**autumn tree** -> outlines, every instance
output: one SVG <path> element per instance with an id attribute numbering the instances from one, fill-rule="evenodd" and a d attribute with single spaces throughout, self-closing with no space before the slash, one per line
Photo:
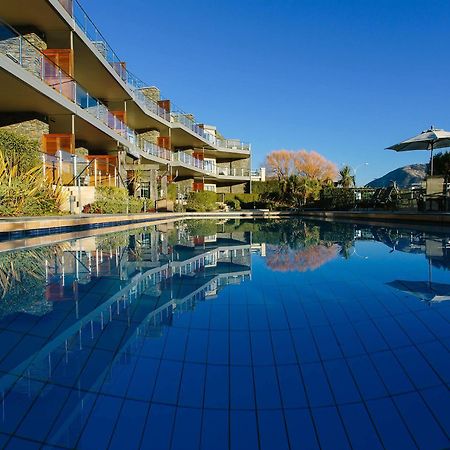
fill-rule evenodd
<path id="1" fill-rule="evenodd" d="M 294 166 L 299 176 L 318 181 L 321 182 L 334 181 L 337 175 L 337 168 L 335 164 L 328 160 L 320 154 L 314 151 L 308 152 L 305 150 L 300 150 L 294 154 Z"/>
<path id="2" fill-rule="evenodd" d="M 294 162 L 294 152 L 287 150 L 275 150 L 267 155 L 266 160 L 266 165 L 268 168 L 270 173 L 277 177 L 278 181 L 280 181 L 286 178 L 293 173 L 294 167 L 293 160 Z"/>

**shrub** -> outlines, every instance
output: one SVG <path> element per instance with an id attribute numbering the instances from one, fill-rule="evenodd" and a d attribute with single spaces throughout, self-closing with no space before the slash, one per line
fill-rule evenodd
<path id="1" fill-rule="evenodd" d="M 0 130 L 0 151 L 2 151 L 4 158 L 8 161 L 11 166 L 17 166 L 19 173 L 22 173 L 30 170 L 42 164 L 38 141 L 30 139 L 10 131 L 4 130 Z"/>
<path id="2" fill-rule="evenodd" d="M 281 188 L 280 184 L 278 180 L 272 179 L 274 180 L 268 180 L 263 182 L 261 181 L 256 181 L 252 182 L 252 193 L 257 194 L 263 194 L 272 192 L 276 192 L 281 193 Z"/>
<path id="3" fill-rule="evenodd" d="M 331 210 L 331 209 L 338 210 L 346 210 L 354 208 L 356 206 L 354 190 L 347 188 L 337 188 L 329 186 L 322 189 L 320 196 L 320 207 L 324 209 Z"/>
<path id="4" fill-rule="evenodd" d="M 235 210 L 239 210 L 241 209 L 241 205 L 240 201 L 236 198 L 229 198 L 231 199 L 227 199 L 225 202 L 229 207 Z"/>
<path id="5" fill-rule="evenodd" d="M 89 213 L 110 214 L 126 213 L 128 208 L 128 213 L 137 213 L 143 211 L 144 202 L 142 199 L 134 197 L 129 197 L 127 189 L 118 187 L 109 187 L 103 186 L 96 188 L 96 200 L 89 207 L 85 207 L 84 211 Z"/>
<path id="6" fill-rule="evenodd" d="M 216 223 L 210 220 L 189 220 L 186 224 L 186 228 L 188 232 L 191 236 L 209 236 L 213 235 L 217 233 L 217 227 Z"/>
<path id="7" fill-rule="evenodd" d="M 186 207 L 188 211 L 194 211 L 199 212 L 212 211 L 217 209 L 216 200 L 216 193 L 209 191 L 202 191 L 198 192 L 193 192 L 189 193 Z"/>
<path id="8" fill-rule="evenodd" d="M 173 201 L 175 201 L 177 196 L 177 185 L 174 183 L 169 183 L 167 187 L 167 199 Z"/>
<path id="9" fill-rule="evenodd" d="M 25 169 L 28 165 L 29 161 L 25 159 L 21 161 L 20 156 L 10 152 L 8 158 L 0 149 L 0 216 L 21 216 L 28 215 L 32 216 L 59 213 L 62 204 L 64 200 L 64 195 L 60 186 L 53 187 L 48 181 L 44 179 L 41 165 Z M 25 138 L 20 138 L 21 141 Z"/>

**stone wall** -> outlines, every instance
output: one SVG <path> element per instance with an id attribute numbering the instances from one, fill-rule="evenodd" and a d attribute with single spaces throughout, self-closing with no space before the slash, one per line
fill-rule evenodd
<path id="1" fill-rule="evenodd" d="M 147 130 L 149 131 L 141 132 L 140 131 L 139 136 L 147 141 L 156 145 L 158 144 L 158 139 L 160 136 L 160 132 L 157 130 Z"/>
<path id="2" fill-rule="evenodd" d="M 42 71 L 42 61 L 40 51 L 47 49 L 47 45 L 43 37 L 39 36 L 37 32 L 24 30 L 22 32 L 25 39 L 21 39 L 17 36 L 11 36 L 0 40 L 0 53 L 5 54 L 14 61 L 22 65 L 26 69 L 40 78 Z"/>
<path id="3" fill-rule="evenodd" d="M 37 140 L 41 143 L 43 134 L 49 134 L 49 126 L 47 122 L 47 118 L 36 113 L 0 113 L 0 129 L 11 131 L 28 138 Z"/>
<path id="4" fill-rule="evenodd" d="M 152 87 L 141 88 L 140 90 L 146 97 L 155 102 L 157 102 L 161 100 L 160 89 L 154 86 L 150 86 Z"/>

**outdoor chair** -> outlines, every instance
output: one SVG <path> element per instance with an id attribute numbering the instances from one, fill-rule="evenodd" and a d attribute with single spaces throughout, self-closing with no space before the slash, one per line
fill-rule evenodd
<path id="1" fill-rule="evenodd" d="M 395 206 L 398 200 L 399 191 L 396 183 L 392 181 L 392 185 L 386 188 L 382 188 L 379 192 L 376 191 L 373 199 L 374 207 L 381 207 L 385 208 Z"/>
<path id="2" fill-rule="evenodd" d="M 448 195 L 447 183 L 444 183 L 444 177 L 440 176 L 429 176 L 426 180 L 425 206 L 426 210 L 433 211 L 444 211 L 446 206 L 446 198 Z"/>

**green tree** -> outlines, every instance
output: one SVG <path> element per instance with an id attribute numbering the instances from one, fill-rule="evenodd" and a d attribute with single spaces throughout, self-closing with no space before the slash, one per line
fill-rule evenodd
<path id="1" fill-rule="evenodd" d="M 450 170 L 450 152 L 441 152 L 434 155 L 433 160 L 433 174 L 436 175 L 446 175 Z"/>
<path id="2" fill-rule="evenodd" d="M 355 186 L 355 177 L 352 173 L 352 169 L 350 166 L 346 165 L 340 169 L 339 174 L 340 178 L 338 182 L 339 186 L 341 186 L 345 188 L 349 188 Z"/>

